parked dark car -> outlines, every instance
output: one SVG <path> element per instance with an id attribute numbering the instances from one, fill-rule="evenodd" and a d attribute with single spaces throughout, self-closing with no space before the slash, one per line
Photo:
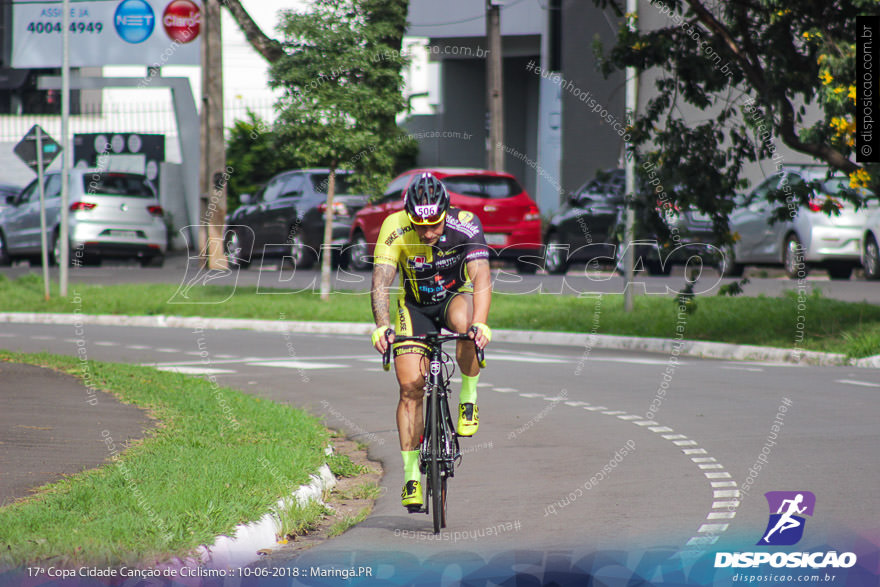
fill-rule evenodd
<path id="1" fill-rule="evenodd" d="M 598 172 L 596 177 L 574 191 L 550 220 L 544 236 L 545 248 L 544 264 L 547 272 L 557 274 L 565 273 L 571 264 L 577 262 L 593 262 L 619 264 L 626 248 L 623 244 L 623 226 L 625 219 L 625 172 L 621 168 Z M 721 257 L 712 245 L 714 238 L 711 219 L 707 215 L 694 211 L 680 211 L 670 198 L 665 201 L 657 201 L 652 197 L 647 205 L 643 203 L 635 205 L 636 215 L 634 249 L 637 269 L 643 269 L 652 275 L 667 275 L 674 264 L 686 263 L 693 254 L 706 255 L 704 262 L 708 264 L 720 263 Z M 659 237 L 658 224 L 664 222 L 674 239 Z"/>
<path id="2" fill-rule="evenodd" d="M 230 262 L 246 268 L 255 257 L 290 257 L 298 268 L 310 268 L 318 258 L 324 239 L 326 203 L 330 169 L 305 169 L 284 172 L 275 176 L 254 196 L 242 195 L 241 206 L 228 216 L 225 244 Z M 331 243 L 336 257 L 347 241 L 353 216 L 366 202 L 366 196 L 351 193 L 350 182 L 353 172 L 339 169 L 336 173 L 335 193 L 333 202 L 334 214 Z"/>
<path id="3" fill-rule="evenodd" d="M 351 227 L 350 243 L 346 255 L 349 266 L 357 270 L 364 270 L 370 267 L 370 259 L 383 221 L 388 215 L 403 209 L 403 195 L 412 178 L 422 172 L 429 171 L 444 183 L 450 195 L 451 205 L 474 213 L 482 223 L 487 244 L 495 257 L 513 261 L 520 273 L 535 273 L 540 262 L 541 238 L 539 209 L 534 201 L 511 174 L 478 169 L 448 168 L 423 168 L 406 171 L 390 182 L 381 198 L 358 212 Z M 529 258 L 536 260 L 539 264 L 528 262 Z"/>

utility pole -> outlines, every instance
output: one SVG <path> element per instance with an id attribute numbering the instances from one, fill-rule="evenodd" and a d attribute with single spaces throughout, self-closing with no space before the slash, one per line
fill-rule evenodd
<path id="1" fill-rule="evenodd" d="M 63 0 L 62 5 L 63 14 L 62 21 L 62 92 L 61 143 L 62 147 L 61 200 L 61 206 L 60 210 L 61 220 L 59 237 L 60 241 L 59 278 L 59 293 L 62 298 L 67 297 L 68 284 L 69 250 L 69 171 L 71 167 L 72 149 L 72 142 L 69 135 L 70 95 L 70 0 Z"/>
<path id="2" fill-rule="evenodd" d="M 500 24 L 500 10 L 503 0 L 486 0 L 486 32 L 488 47 L 487 62 L 487 107 L 489 115 L 489 135 L 487 143 L 487 169 L 494 171 L 504 171 L 503 151 L 504 138 L 503 121 L 502 50 Z"/>
<path id="3" fill-rule="evenodd" d="M 226 198 L 226 184 L 228 180 L 226 169 L 223 106 L 221 7 L 219 0 L 205 0 L 203 4 L 202 33 L 202 87 L 200 189 L 202 206 L 200 217 L 199 244 L 203 266 L 209 269 L 227 269 L 223 240 L 227 205 Z"/>
<path id="4" fill-rule="evenodd" d="M 634 249 L 633 244 L 634 234 L 635 213 L 631 203 L 635 197 L 635 153 L 631 145 L 627 144 L 625 151 L 625 179 L 626 205 L 624 239 L 625 252 L 624 263 L 625 278 L 624 305 L 625 312 L 631 312 L 633 308 L 633 294 L 632 287 L 634 271 Z M 629 126 L 634 125 L 638 101 L 638 70 L 633 67 L 626 67 L 626 119 Z M 637 0 L 627 0 L 627 12 L 632 15 L 637 15 Z M 637 16 L 629 16 L 629 29 L 634 32 L 638 31 Z"/>

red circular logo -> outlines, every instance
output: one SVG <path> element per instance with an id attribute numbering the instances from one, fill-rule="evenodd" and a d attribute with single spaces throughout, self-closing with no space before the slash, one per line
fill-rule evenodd
<path id="1" fill-rule="evenodd" d="M 195 39 L 198 35 L 200 30 L 201 14 L 198 5 L 190 0 L 174 0 L 167 5 L 163 15 L 162 20 L 165 31 L 169 38 L 180 43 L 187 43 Z"/>

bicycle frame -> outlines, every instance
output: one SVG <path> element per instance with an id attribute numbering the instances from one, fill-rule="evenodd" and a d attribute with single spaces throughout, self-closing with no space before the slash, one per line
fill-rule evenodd
<path id="1" fill-rule="evenodd" d="M 446 376 L 444 356 L 441 345 L 446 342 L 472 339 L 466 334 L 441 335 L 435 331 L 422 336 L 403 336 L 395 337 L 394 343 L 419 342 L 428 346 L 428 365 L 425 375 L 425 407 L 424 430 L 419 449 L 420 471 L 427 476 L 428 495 L 432 498 L 426 501 L 425 513 L 431 513 L 427 503 L 434 502 L 434 532 L 439 533 L 441 527 L 446 527 L 446 481 L 454 475 L 455 460 L 462 457 L 449 406 L 449 382 Z M 383 369 L 390 369 L 391 344 L 383 355 Z M 477 359 L 482 368 L 486 366 L 482 349 L 476 346 Z"/>

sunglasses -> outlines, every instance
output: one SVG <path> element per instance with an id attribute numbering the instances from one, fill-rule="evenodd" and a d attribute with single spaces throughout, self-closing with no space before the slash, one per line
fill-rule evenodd
<path id="1" fill-rule="evenodd" d="M 419 218 L 407 213 L 409 219 L 413 224 L 420 225 L 434 225 L 439 223 L 444 220 L 447 211 L 443 211 L 443 212 L 426 217 Z"/>

